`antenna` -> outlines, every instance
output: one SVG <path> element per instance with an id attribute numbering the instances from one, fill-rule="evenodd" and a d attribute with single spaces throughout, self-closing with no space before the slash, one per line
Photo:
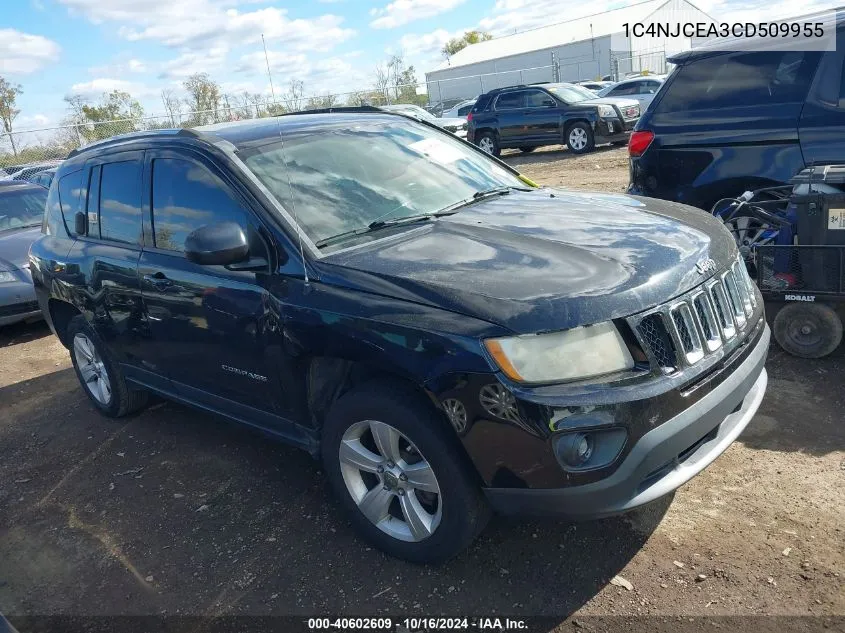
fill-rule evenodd
<path id="1" fill-rule="evenodd" d="M 282 146 L 281 149 L 284 166 L 289 188 L 291 204 L 291 208 L 296 226 L 299 250 L 303 267 L 304 277 L 304 281 L 307 287 L 309 283 L 309 279 L 308 274 L 302 239 L 302 230 L 298 218 L 296 208 L 295 197 L 287 161 L 286 154 L 285 140 L 283 135 L 280 117 L 274 117 L 277 124 L 277 128 Z"/>
<path id="2" fill-rule="evenodd" d="M 271 89 L 271 93 L 274 105 L 276 101 L 269 61 L 264 34 L 261 34 L 263 47 L 264 48 L 265 58 L 270 85 Z"/>

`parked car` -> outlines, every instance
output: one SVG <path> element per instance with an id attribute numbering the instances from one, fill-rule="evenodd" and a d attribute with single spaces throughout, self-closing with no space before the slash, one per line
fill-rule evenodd
<path id="1" fill-rule="evenodd" d="M 459 118 L 436 117 L 422 108 L 412 104 L 394 104 L 390 105 L 380 106 L 381 109 L 388 112 L 394 112 L 432 123 L 443 129 L 452 133 L 461 138 L 465 138 L 467 133 L 467 119 Z"/>
<path id="2" fill-rule="evenodd" d="M 38 184 L 48 189 L 56 173 L 57 167 L 51 167 L 32 175 L 28 180 L 34 184 Z"/>
<path id="3" fill-rule="evenodd" d="M 15 170 L 11 172 L 9 178 L 13 180 L 24 181 L 32 181 L 32 178 L 37 174 L 43 171 L 51 169 L 61 164 L 61 160 L 50 161 L 39 163 L 35 163 L 21 166 Z"/>
<path id="4" fill-rule="evenodd" d="M 576 84 L 593 92 L 597 93 L 606 88 L 613 85 L 613 82 L 607 81 L 581 81 Z"/>
<path id="5" fill-rule="evenodd" d="M 841 25 L 837 31 L 837 52 L 786 50 L 727 51 L 710 48 L 693 49 L 669 59 L 676 67 L 637 126 L 629 147 L 631 166 L 629 192 L 683 202 L 707 210 L 722 198 L 735 198 L 747 191 L 784 184 L 808 165 L 841 162 L 845 156 L 845 89 L 841 88 L 843 73 L 842 51 L 845 47 L 845 33 Z"/>
<path id="6" fill-rule="evenodd" d="M 23 321 L 31 321 L 41 319 L 41 314 L 36 299 L 30 274 L 28 252 L 31 244 L 39 237 L 47 195 L 46 188 L 33 184 L 9 180 L 0 182 L 0 327 Z"/>
<path id="7" fill-rule="evenodd" d="M 599 99 L 591 91 L 573 84 L 559 83 L 495 89 L 480 96 L 469 116 L 467 139 L 489 154 L 498 156 L 503 148 L 518 148 L 526 153 L 545 145 L 566 144 L 571 152 L 579 154 L 591 151 L 597 143 L 625 143 L 640 115 L 640 106 L 635 100 L 614 98 Z"/>
<path id="8" fill-rule="evenodd" d="M 643 113 L 652 101 L 665 80 L 664 76 L 653 75 L 645 77 L 640 76 L 630 79 L 626 79 L 606 87 L 597 94 L 601 97 L 622 97 L 636 99 L 640 104 Z"/>
<path id="9" fill-rule="evenodd" d="M 338 497 L 359 533 L 390 554 L 418 562 L 443 560 L 466 547 L 483 527 L 491 511 L 594 517 L 625 511 L 667 494 L 710 464 L 744 429 L 764 396 L 769 336 L 762 305 L 730 235 L 717 218 L 678 205 L 629 197 L 531 187 L 514 170 L 429 123 L 381 111 L 297 114 L 183 130 L 151 131 L 113 138 L 75 151 L 59 169 L 49 191 L 44 234 L 30 249 L 37 297 L 56 336 L 69 349 L 75 371 L 93 406 L 108 417 L 121 417 L 141 408 L 151 391 L 255 427 L 317 455 Z"/>
<path id="10" fill-rule="evenodd" d="M 441 114 L 441 118 L 461 118 L 465 119 L 471 110 L 477 99 L 468 99 L 457 104 L 453 107 L 445 111 Z"/>

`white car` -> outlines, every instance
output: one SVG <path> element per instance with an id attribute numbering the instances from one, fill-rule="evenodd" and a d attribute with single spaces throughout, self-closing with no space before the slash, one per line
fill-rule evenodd
<path id="1" fill-rule="evenodd" d="M 665 76 L 655 75 L 646 75 L 623 80 L 615 84 L 604 89 L 597 94 L 601 97 L 622 97 L 636 99 L 641 104 L 641 112 L 644 112 L 665 80 Z"/>
<path id="2" fill-rule="evenodd" d="M 467 134 L 467 123 L 466 119 L 456 118 L 436 117 L 422 108 L 412 104 L 394 104 L 390 105 L 379 106 L 382 110 L 400 113 L 421 120 L 427 121 L 447 131 L 451 132 L 457 136 L 465 139 Z"/>
<path id="3" fill-rule="evenodd" d="M 478 99 L 471 99 L 460 102 L 450 109 L 444 111 L 440 116 L 442 118 L 466 118 L 477 100 Z"/>

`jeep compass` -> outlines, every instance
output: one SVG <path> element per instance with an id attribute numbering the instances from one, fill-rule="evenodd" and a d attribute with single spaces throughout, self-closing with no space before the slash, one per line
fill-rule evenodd
<path id="1" fill-rule="evenodd" d="M 31 269 L 38 300 L 55 334 L 68 349 L 78 378 L 92 405 L 108 417 L 124 416 L 143 407 L 151 391 L 261 430 L 322 458 L 327 477 L 358 531 L 385 552 L 416 562 L 441 561 L 464 549 L 481 530 L 492 511 L 592 518 L 623 512 L 671 492 L 713 462 L 745 428 L 764 396 L 769 336 L 758 291 L 749 280 L 730 235 L 716 218 L 679 204 L 620 195 L 579 193 L 536 186 L 505 164 L 432 124 L 385 112 L 334 111 L 120 136 L 74 151 L 59 168 L 49 190 L 43 236 L 31 248 Z"/>

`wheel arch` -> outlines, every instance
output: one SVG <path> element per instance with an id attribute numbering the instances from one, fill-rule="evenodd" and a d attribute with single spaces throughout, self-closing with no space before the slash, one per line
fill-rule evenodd
<path id="1" fill-rule="evenodd" d="M 67 331 L 69 323 L 73 318 L 82 314 L 82 313 L 77 307 L 70 303 L 59 299 L 51 298 L 48 301 L 48 307 L 49 317 L 56 335 L 64 346 L 69 349 L 70 347 L 70 342 L 67 337 Z"/>

